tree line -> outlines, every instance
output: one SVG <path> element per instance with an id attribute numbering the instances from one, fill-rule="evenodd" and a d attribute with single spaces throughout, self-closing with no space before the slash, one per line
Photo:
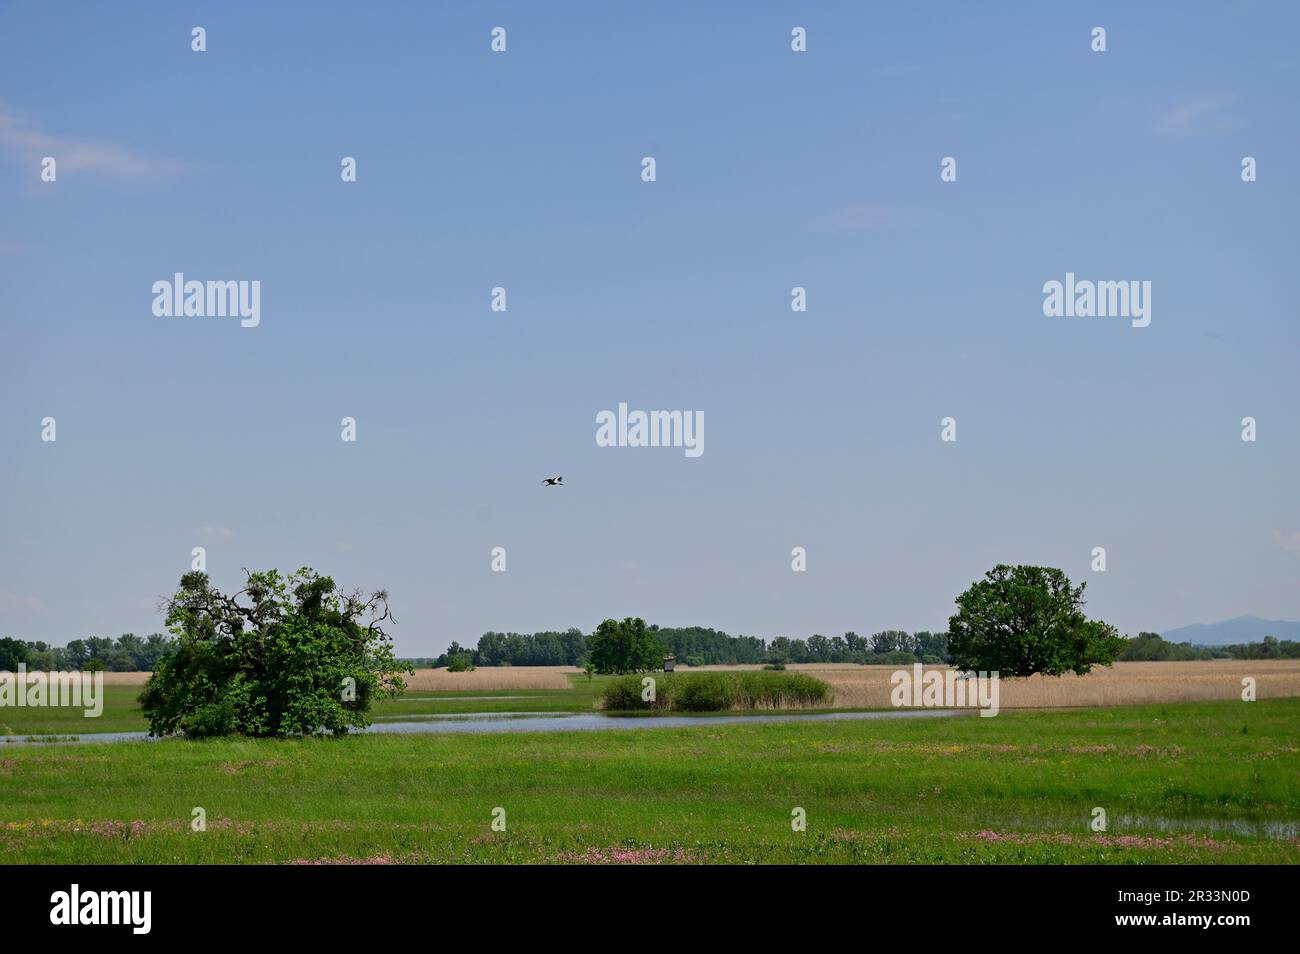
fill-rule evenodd
<path id="1" fill-rule="evenodd" d="M 951 663 L 947 632 L 885 630 L 864 638 L 852 631 L 830 638 L 816 634 L 806 639 L 780 636 L 768 641 L 758 637 L 728 634 L 708 627 L 663 627 L 652 625 L 647 630 L 657 636 L 665 652 L 686 666 L 754 664 L 853 663 L 864 665 L 907 665 L 917 661 L 931 666 Z M 590 658 L 590 637 L 574 627 L 566 631 L 531 634 L 486 632 L 476 648 L 465 647 L 454 641 L 446 652 L 436 657 L 405 658 L 416 667 L 447 667 L 456 658 L 475 666 L 583 666 Z M 1300 658 L 1300 642 L 1266 636 L 1262 642 L 1209 647 L 1168 642 L 1156 633 L 1144 632 L 1130 639 L 1116 657 L 1116 661 L 1183 661 L 1221 659 L 1251 660 Z"/>
<path id="2" fill-rule="evenodd" d="M 851 631 L 831 638 L 816 634 L 805 639 L 780 636 L 769 641 L 706 627 L 667 627 L 647 626 L 666 653 L 688 666 L 753 664 L 842 663 L 904 665 L 917 661 L 935 665 L 951 662 L 946 632 L 886 630 L 864 637 Z M 0 638 L 0 671 L 14 671 L 20 663 L 30 671 L 153 671 L 160 659 L 177 651 L 177 640 L 159 632 L 142 638 L 130 633 L 116 637 L 93 637 L 72 640 L 62 648 L 42 642 Z M 445 667 L 458 658 L 474 666 L 583 666 L 591 659 L 591 636 L 574 627 L 563 631 L 545 631 L 532 634 L 487 632 L 473 649 L 453 642 L 447 651 L 436 657 L 407 658 L 403 661 L 418 667 Z M 1288 659 L 1300 658 L 1300 642 L 1267 636 L 1260 642 L 1208 647 L 1166 641 L 1157 633 L 1145 631 L 1130 639 L 1116 657 L 1117 661 L 1160 661 Z"/>
<path id="3" fill-rule="evenodd" d="M 42 641 L 23 641 L 8 637 L 0 638 L 0 671 L 15 671 L 20 663 L 30 671 L 152 671 L 162 658 L 176 652 L 178 642 L 165 634 L 155 633 L 143 638 L 127 632 L 116 638 L 97 636 L 72 640 L 64 647 L 53 646 Z"/>
<path id="4" fill-rule="evenodd" d="M 1225 645 L 1216 647 L 1204 647 L 1185 642 L 1173 643 L 1165 640 L 1158 634 L 1151 632 L 1142 632 L 1131 639 L 1116 658 L 1120 661 L 1176 661 L 1222 659 L 1250 660 L 1267 659 L 1300 659 L 1300 641 L 1280 640 L 1273 636 L 1265 636 L 1261 642 Z"/>
<path id="5" fill-rule="evenodd" d="M 831 638 L 817 633 L 805 639 L 780 636 L 768 641 L 757 636 L 733 635 L 708 627 L 665 627 L 650 625 L 645 628 L 667 654 L 673 655 L 677 661 L 687 666 L 802 663 L 907 664 L 916 661 L 938 665 L 948 660 L 947 633 L 912 632 L 887 630 L 865 637 L 851 631 Z M 488 632 L 481 636 L 476 647 L 467 647 L 453 641 L 446 652 L 435 658 L 408 659 L 415 664 L 449 665 L 459 658 L 476 666 L 583 666 L 591 657 L 593 637 L 574 627 L 561 632 L 552 630 L 531 634 L 508 632 Z"/>

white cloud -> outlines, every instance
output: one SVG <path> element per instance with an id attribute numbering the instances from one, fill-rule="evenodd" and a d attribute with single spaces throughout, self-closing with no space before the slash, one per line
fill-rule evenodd
<path id="1" fill-rule="evenodd" d="M 1236 96 L 1226 93 L 1216 93 L 1203 95 L 1185 102 L 1167 111 L 1161 118 L 1161 127 L 1167 131 L 1221 131 L 1231 128 L 1236 122 L 1224 115 L 1224 111 L 1236 102 Z"/>
<path id="2" fill-rule="evenodd" d="M 1275 529 L 1273 532 L 1273 538 L 1276 545 L 1285 551 L 1300 553 L 1300 531 L 1285 534 L 1280 531 Z"/>
<path id="3" fill-rule="evenodd" d="M 180 164 L 148 158 L 123 147 L 109 143 L 83 141 L 52 135 L 34 124 L 13 115 L 0 106 L 0 149 L 36 166 L 46 155 L 56 158 L 59 172 L 90 173 L 140 180 L 150 180 L 180 169 Z"/>

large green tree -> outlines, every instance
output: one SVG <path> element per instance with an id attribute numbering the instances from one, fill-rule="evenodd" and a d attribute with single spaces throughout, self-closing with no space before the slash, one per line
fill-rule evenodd
<path id="1" fill-rule="evenodd" d="M 997 565 L 955 600 L 959 611 L 949 619 L 948 649 L 952 665 L 961 670 L 997 671 L 1005 677 L 1027 676 L 1038 672 L 1056 676 L 1066 672 L 1087 673 L 1095 664 L 1110 665 L 1127 644 L 1111 625 L 1087 618 L 1083 612 L 1085 583 L 1075 587 L 1061 570 L 1047 567 Z"/>
<path id="2" fill-rule="evenodd" d="M 275 570 L 248 574 L 245 588 L 231 595 L 220 593 L 202 572 L 187 573 L 167 605 L 167 624 L 180 643 L 174 654 L 161 657 L 142 694 L 141 701 L 152 734 L 283 736 L 327 732 L 339 734 L 368 724 L 371 701 L 380 694 L 395 695 L 405 687 L 399 674 L 411 668 L 397 662 L 383 624 L 391 621 L 386 592 L 343 592 L 330 578 L 305 567 L 285 578 Z"/>
<path id="3" fill-rule="evenodd" d="M 612 619 L 604 620 L 592 635 L 589 645 L 590 660 L 598 674 L 624 674 L 658 669 L 662 667 L 664 648 L 656 634 L 649 629 L 643 619 L 629 617 L 620 622 Z"/>

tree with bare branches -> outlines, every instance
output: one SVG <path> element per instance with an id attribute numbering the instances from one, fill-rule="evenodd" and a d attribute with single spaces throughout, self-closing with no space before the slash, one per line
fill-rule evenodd
<path id="1" fill-rule="evenodd" d="M 406 686 L 400 675 L 412 671 L 397 661 L 385 626 L 393 622 L 386 591 L 343 591 L 331 578 L 306 567 L 284 577 L 276 570 L 246 573 L 245 587 L 231 595 L 220 592 L 203 572 L 185 573 L 175 594 L 162 602 L 169 628 L 180 644 L 175 654 L 161 659 L 140 698 L 152 734 L 283 736 L 330 732 L 338 735 L 369 724 L 369 708 L 378 695 L 396 696 Z"/>

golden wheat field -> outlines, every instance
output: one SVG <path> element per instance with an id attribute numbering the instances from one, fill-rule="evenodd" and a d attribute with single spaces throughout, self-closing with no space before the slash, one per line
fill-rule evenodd
<path id="1" fill-rule="evenodd" d="M 1056 677 L 1037 675 L 1024 679 L 1002 679 L 1000 685 L 1000 708 L 1040 708 L 1135 705 L 1149 703 L 1241 699 L 1243 678 L 1254 677 L 1258 699 L 1300 696 L 1300 660 L 1214 660 L 1176 662 L 1120 662 L 1111 667 L 1098 667 L 1085 676 L 1068 675 Z M 834 706 L 842 708 L 890 708 L 891 674 L 903 667 L 844 664 L 797 664 L 786 668 L 810 674 L 828 683 L 834 691 Z M 925 671 L 948 671 L 944 666 L 925 666 Z M 734 667 L 715 666 L 702 669 L 761 668 L 756 666 Z"/>
<path id="2" fill-rule="evenodd" d="M 492 667 L 479 668 L 469 672 L 452 673 L 445 669 L 417 669 L 413 676 L 403 676 L 409 690 L 434 691 L 474 690 L 479 691 L 509 690 L 564 689 L 571 687 L 566 674 L 582 672 L 574 667 Z"/>
<path id="3" fill-rule="evenodd" d="M 145 671 L 132 671 L 130 672 L 104 672 L 104 684 L 109 685 L 143 685 L 152 673 Z"/>

